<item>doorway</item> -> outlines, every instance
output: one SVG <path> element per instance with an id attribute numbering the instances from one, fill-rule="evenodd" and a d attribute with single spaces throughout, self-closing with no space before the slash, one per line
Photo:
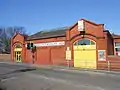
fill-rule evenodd
<path id="1" fill-rule="evenodd" d="M 74 67 L 84 68 L 88 68 L 95 69 L 96 67 L 96 42 L 92 40 L 85 38 L 84 39 L 78 40 L 74 43 L 74 48 L 73 46 L 74 54 Z"/>
<path id="2" fill-rule="evenodd" d="M 17 45 L 14 50 L 14 61 L 17 62 L 22 62 L 22 47 L 19 45 Z"/>

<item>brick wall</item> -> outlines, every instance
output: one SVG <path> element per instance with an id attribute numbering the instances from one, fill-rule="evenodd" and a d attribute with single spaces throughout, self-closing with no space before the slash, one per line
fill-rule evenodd
<path id="1" fill-rule="evenodd" d="M 10 56 L 12 55 L 8 54 L 0 54 L 0 61 L 10 61 Z"/>

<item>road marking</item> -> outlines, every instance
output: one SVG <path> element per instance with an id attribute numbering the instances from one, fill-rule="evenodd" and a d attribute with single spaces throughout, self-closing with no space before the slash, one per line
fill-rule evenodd
<path id="1" fill-rule="evenodd" d="M 63 84 L 71 85 L 78 88 L 84 88 L 90 90 L 88 89 L 93 90 L 106 90 L 102 88 L 97 86 L 93 86 L 88 84 L 76 84 L 70 81 L 56 78 L 44 76 L 45 75 L 41 75 L 31 74 L 32 73 L 29 74 L 28 72 L 27 77 L 28 75 L 36 78 L 40 78 L 52 81 L 60 83 L 65 83 Z"/>
<path id="2" fill-rule="evenodd" d="M 9 77 L 11 78 L 2 79 L 1 82 L 4 82 L 10 80 L 16 79 L 18 77 Z"/>

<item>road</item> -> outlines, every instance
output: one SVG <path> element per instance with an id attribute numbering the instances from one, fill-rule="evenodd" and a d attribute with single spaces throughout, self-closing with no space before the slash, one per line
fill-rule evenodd
<path id="1" fill-rule="evenodd" d="M 57 70 L 48 69 L 42 68 L 38 68 L 35 70 L 32 70 L 32 68 L 34 67 L 30 67 L 21 65 L 16 65 L 0 63 L 1 87 L 6 90 L 120 90 L 120 76 L 118 75 L 111 75 L 103 73 L 93 72 L 86 72 L 82 71 L 76 72 L 69 72 Z M 31 69 L 32 71 L 27 71 L 27 70 Z M 28 67 L 29 69 L 27 69 Z M 24 71 L 25 69 L 26 71 Z M 15 72 L 16 71 L 18 72 Z M 13 73 L 10 73 L 11 72 Z M 8 74 L 5 74 L 6 73 Z"/>

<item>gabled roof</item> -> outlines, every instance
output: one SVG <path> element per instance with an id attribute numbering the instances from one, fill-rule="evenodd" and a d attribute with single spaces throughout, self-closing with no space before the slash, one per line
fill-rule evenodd
<path id="1" fill-rule="evenodd" d="M 66 36 L 66 31 L 69 30 L 70 27 L 63 27 L 54 29 L 50 30 L 47 30 L 41 31 L 32 35 L 31 34 L 28 38 L 27 36 L 27 40 L 31 40 L 40 39 L 46 38 L 57 37 Z"/>
<path id="2" fill-rule="evenodd" d="M 89 23 L 94 25 L 97 26 L 103 25 L 104 27 L 104 24 L 97 24 L 88 20 L 81 18 L 83 19 L 79 19 Z M 74 28 L 78 23 L 77 21 L 74 25 L 72 25 L 70 29 Z"/>
<path id="3" fill-rule="evenodd" d="M 28 35 L 26 34 L 19 34 L 23 36 L 25 40 L 27 39 Z"/>
<path id="4" fill-rule="evenodd" d="M 119 39 L 118 38 L 120 39 L 120 35 L 112 33 L 112 37 L 115 39 Z"/>
<path id="5" fill-rule="evenodd" d="M 13 37 L 10 39 L 14 39 L 18 34 L 24 37 L 25 40 L 28 36 L 27 34 L 15 33 Z"/>
<path id="6" fill-rule="evenodd" d="M 82 20 L 83 20 L 89 23 L 97 26 L 101 25 L 105 25 L 103 24 L 98 24 L 88 20 L 84 19 L 79 19 Z"/>
<path id="7" fill-rule="evenodd" d="M 77 25 L 78 23 L 79 22 L 76 23 L 72 26 L 59 28 L 47 31 L 46 30 L 42 31 L 39 32 L 29 36 L 28 38 L 27 36 L 27 40 L 33 40 L 38 39 L 49 38 L 53 37 L 66 36 L 66 31 L 71 29 Z M 101 25 L 105 25 L 103 24 L 97 24 L 88 20 L 84 19 L 80 19 L 80 20 L 84 20 L 84 21 L 97 26 Z"/>

